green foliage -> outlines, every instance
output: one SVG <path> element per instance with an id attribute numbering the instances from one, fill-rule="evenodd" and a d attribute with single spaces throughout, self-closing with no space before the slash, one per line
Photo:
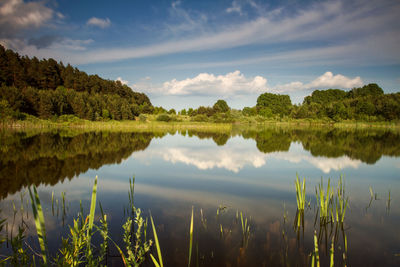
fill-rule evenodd
<path id="1" fill-rule="evenodd" d="M 243 115 L 248 116 L 253 116 L 257 115 L 257 108 L 255 107 L 244 107 L 242 111 Z"/>
<path id="2" fill-rule="evenodd" d="M 8 101 L 10 108 L 15 112 L 23 112 L 46 119 L 67 114 L 73 114 L 83 119 L 96 120 L 112 118 L 118 120 L 132 119 L 142 113 L 153 113 L 153 107 L 149 99 L 145 94 L 132 91 L 132 89 L 118 81 L 105 80 L 96 75 L 89 75 L 69 65 L 65 66 L 52 59 L 44 59 L 40 61 L 36 58 L 21 57 L 16 53 L 10 50 L 6 50 L 0 44 L 0 60 L 1 64 L 0 79 L 0 100 L 4 99 Z"/>
<path id="3" fill-rule="evenodd" d="M 400 93 L 392 94 L 384 94 L 383 90 L 376 84 L 370 84 L 359 88 L 355 88 L 348 92 L 339 89 L 319 90 L 314 91 L 311 96 L 306 97 L 300 107 L 295 107 L 291 114 L 292 118 L 305 118 L 320 119 L 327 118 L 334 121 L 352 120 L 371 121 L 388 120 L 386 121 L 400 120 Z"/>
<path id="4" fill-rule="evenodd" d="M 208 115 L 203 114 L 199 114 L 194 116 L 191 118 L 191 121 L 198 122 L 208 122 L 209 120 L 207 116 Z"/>
<path id="5" fill-rule="evenodd" d="M 142 114 L 140 114 L 139 117 L 139 121 L 144 122 L 146 122 L 147 118 L 146 115 Z"/>
<path id="6" fill-rule="evenodd" d="M 257 99 L 257 108 L 259 111 L 264 109 L 267 108 L 271 110 L 272 114 L 284 115 L 288 115 L 290 112 L 292 105 L 290 98 L 288 95 L 282 95 L 269 93 L 265 93 L 260 95 Z"/>
<path id="7" fill-rule="evenodd" d="M 213 109 L 215 113 L 227 112 L 231 109 L 230 108 L 225 100 L 219 100 L 213 105 Z"/>
<path id="8" fill-rule="evenodd" d="M 157 116 L 156 120 L 159 121 L 168 122 L 172 120 L 172 117 L 167 114 L 161 114 Z"/>
<path id="9" fill-rule="evenodd" d="M 13 110 L 11 109 L 7 100 L 3 99 L 4 100 L 0 100 L 0 120 L 4 121 L 5 120 L 9 119 L 13 113 Z"/>
<path id="10" fill-rule="evenodd" d="M 363 86 L 364 87 L 359 88 L 355 88 L 351 90 L 348 94 L 349 97 L 355 98 L 369 96 L 379 96 L 384 94 L 384 92 L 381 87 L 374 83 Z"/>
<path id="11" fill-rule="evenodd" d="M 326 90 L 316 90 L 312 92 L 311 96 L 308 96 L 304 98 L 303 104 L 308 104 L 315 103 L 323 105 L 337 101 L 341 101 L 345 99 L 347 96 L 347 92 L 344 91 L 339 89 L 328 89 Z"/>
<path id="12" fill-rule="evenodd" d="M 125 260 L 125 265 L 130 266 L 140 266 L 144 261 L 147 254 L 150 250 L 153 240 L 146 240 L 147 220 L 144 220 L 141 214 L 141 210 L 133 208 L 135 216 L 134 221 L 136 227 L 136 231 L 137 232 L 133 233 L 133 223 L 131 218 L 128 218 L 123 226 L 124 231 L 123 238 L 127 255 L 124 256 Z"/>

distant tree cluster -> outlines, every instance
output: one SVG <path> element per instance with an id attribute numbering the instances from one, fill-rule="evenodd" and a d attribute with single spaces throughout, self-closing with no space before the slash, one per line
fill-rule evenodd
<path id="1" fill-rule="evenodd" d="M 400 93 L 388 94 L 384 94 L 384 91 L 376 84 L 369 84 L 359 88 L 354 88 L 348 92 L 340 89 L 316 90 L 309 96 L 305 97 L 302 105 L 292 105 L 289 95 L 281 95 L 269 93 L 262 94 L 258 97 L 256 107 L 243 107 L 242 114 L 246 116 L 253 116 L 258 115 L 269 118 L 284 117 L 298 119 L 328 119 L 336 121 L 349 120 L 378 121 L 391 121 L 400 119 Z"/>
<path id="2" fill-rule="evenodd" d="M 124 119 L 132 119 L 142 113 L 151 113 L 154 109 L 149 99 L 145 94 L 132 91 L 132 89 L 119 81 L 105 80 L 96 75 L 89 75 L 69 65 L 64 66 L 62 62 L 58 63 L 53 59 L 47 59 L 39 60 L 35 57 L 31 58 L 19 55 L 11 50 L 7 50 L 0 44 L 0 116 L 13 114 L 26 113 L 44 118 L 66 114 L 72 114 L 84 119 L 95 120 L 103 118 L 119 120 Z"/>
<path id="3" fill-rule="evenodd" d="M 302 105 L 293 107 L 291 115 L 294 118 L 329 118 L 335 121 L 348 120 L 355 120 L 376 121 L 383 120 L 390 121 L 400 119 L 400 93 L 388 94 L 384 94 L 383 90 L 376 84 L 369 84 L 359 88 L 355 88 L 347 92 L 339 89 L 331 89 L 322 91 L 318 90 L 314 91 L 311 95 L 305 98 Z"/>

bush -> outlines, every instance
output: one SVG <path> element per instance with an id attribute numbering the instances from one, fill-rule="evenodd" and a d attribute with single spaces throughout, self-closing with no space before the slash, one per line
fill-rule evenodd
<path id="1" fill-rule="evenodd" d="M 62 115 L 58 117 L 56 121 L 59 122 L 75 122 L 80 121 L 80 119 L 74 115 L 69 114 L 67 115 Z"/>
<path id="2" fill-rule="evenodd" d="M 162 121 L 167 122 L 171 121 L 171 117 L 167 114 L 161 114 L 157 116 L 156 120 L 158 121 Z"/>
<path id="3" fill-rule="evenodd" d="M 200 122 L 208 122 L 208 117 L 204 114 L 199 114 L 197 115 L 192 117 L 191 120 L 191 121 Z"/>
<path id="4" fill-rule="evenodd" d="M 147 118 L 144 114 L 140 114 L 139 117 L 139 121 L 144 122 L 146 122 Z"/>

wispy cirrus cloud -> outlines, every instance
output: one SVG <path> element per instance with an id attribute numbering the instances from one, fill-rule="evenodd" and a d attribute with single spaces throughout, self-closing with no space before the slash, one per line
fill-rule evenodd
<path id="1" fill-rule="evenodd" d="M 219 66 L 234 65 L 236 70 L 242 64 L 277 62 L 284 64 L 315 65 L 324 62 L 329 64 L 338 62 L 342 64 L 398 64 L 400 60 L 400 55 L 397 48 L 400 41 L 400 24 L 398 17 L 400 10 L 400 3 L 396 1 L 369 1 L 366 5 L 364 0 L 350 2 L 340 1 L 330 1 L 307 4 L 293 10 L 288 6 L 281 6 L 263 12 L 256 16 L 238 21 L 223 21 L 226 23 L 208 23 L 208 14 L 197 12 L 190 12 L 184 9 L 179 1 L 173 2 L 170 9 L 171 17 L 177 17 L 177 20 L 162 27 L 167 34 L 156 32 L 157 36 L 163 36 L 162 41 L 158 38 L 150 38 L 148 44 L 140 46 L 108 47 L 92 49 L 78 53 L 67 51 L 46 51 L 48 55 L 53 55 L 58 59 L 76 64 L 85 64 L 101 62 L 110 62 L 129 59 L 145 58 L 183 53 L 193 53 L 243 47 L 249 45 L 263 47 L 263 53 L 252 58 L 245 57 L 223 61 L 209 62 L 207 66 Z M 111 24 L 110 20 L 93 17 L 90 24 L 105 28 Z M 26 48 L 22 53 L 35 56 L 38 51 Z M 256 5 L 257 9 L 261 9 L 260 4 L 250 1 L 245 1 L 248 8 Z M 243 6 L 238 2 L 232 1 L 232 12 Z M 194 62 L 188 65 L 195 68 L 203 63 Z M 299 42 L 300 46 L 288 45 Z M 276 43 L 281 48 L 276 51 Z"/>

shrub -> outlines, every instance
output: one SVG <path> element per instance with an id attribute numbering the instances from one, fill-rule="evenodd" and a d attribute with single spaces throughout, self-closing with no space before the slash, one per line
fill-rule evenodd
<path id="1" fill-rule="evenodd" d="M 139 117 L 139 121 L 144 122 L 146 122 L 147 118 L 144 114 L 140 114 Z"/>
<path id="2" fill-rule="evenodd" d="M 208 117 L 204 114 L 199 114 L 197 115 L 192 117 L 191 120 L 191 121 L 200 122 L 208 122 Z"/>
<path id="3" fill-rule="evenodd" d="M 171 117 L 167 114 L 161 114 L 157 116 L 156 120 L 159 121 L 163 121 L 167 122 L 171 121 Z"/>

